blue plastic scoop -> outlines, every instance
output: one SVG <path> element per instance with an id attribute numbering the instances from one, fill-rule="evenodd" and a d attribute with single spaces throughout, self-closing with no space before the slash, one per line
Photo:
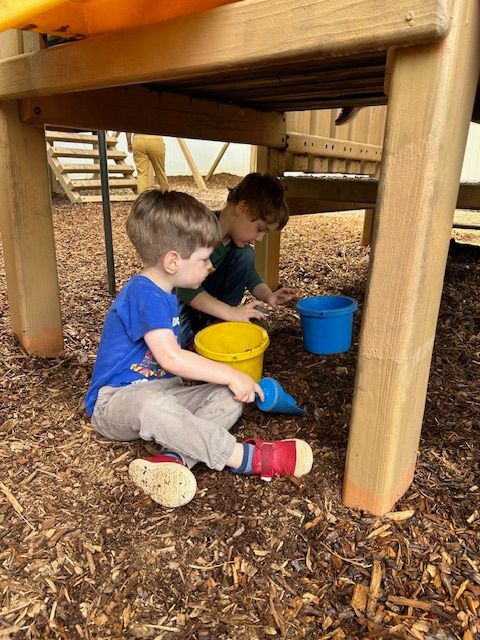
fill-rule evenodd
<path id="1" fill-rule="evenodd" d="M 270 412 L 297 415 L 305 415 L 305 410 L 297 406 L 295 399 L 290 394 L 286 393 L 278 381 L 272 378 L 267 377 L 260 379 L 259 384 L 264 393 L 265 398 L 262 402 L 257 394 L 256 399 L 256 403 L 259 409 L 266 412 Z"/>

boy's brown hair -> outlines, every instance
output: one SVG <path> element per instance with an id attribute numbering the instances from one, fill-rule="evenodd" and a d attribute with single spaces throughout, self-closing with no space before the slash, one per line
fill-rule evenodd
<path id="1" fill-rule="evenodd" d="M 214 247 L 221 242 L 221 235 L 217 219 L 207 208 L 193 197 L 183 192 L 171 191 L 163 191 L 159 189 L 148 189 L 140 194 L 134 202 L 126 223 L 127 234 L 145 265 L 154 265 L 169 251 L 177 251 L 183 259 L 188 259 L 194 251 L 200 248 Z"/>
<path id="2" fill-rule="evenodd" d="M 267 173 L 263 175 L 257 172 L 248 174 L 235 188 L 229 190 L 227 201 L 235 205 L 244 200 L 248 204 L 254 218 L 264 220 L 269 224 L 277 224 L 278 230 L 280 230 L 287 224 L 289 216 L 288 206 L 286 203 L 284 189 L 279 179 Z"/>

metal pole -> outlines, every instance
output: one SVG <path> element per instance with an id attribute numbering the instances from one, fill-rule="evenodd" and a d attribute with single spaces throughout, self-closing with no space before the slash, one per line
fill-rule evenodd
<path id="1" fill-rule="evenodd" d="M 106 256 L 109 292 L 113 297 L 116 293 L 115 272 L 112 233 L 108 175 L 107 158 L 106 138 L 104 130 L 97 130 L 98 139 L 102 200 L 105 245 L 106 249 Z"/>

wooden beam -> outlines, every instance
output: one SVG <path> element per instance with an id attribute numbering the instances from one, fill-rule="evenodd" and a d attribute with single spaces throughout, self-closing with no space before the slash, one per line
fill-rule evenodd
<path id="1" fill-rule="evenodd" d="M 479 73 L 480 51 L 480 9 L 478 0 L 451 2 L 452 26 L 445 43 L 396 50 L 392 66 L 383 163 L 374 226 L 373 246 L 361 332 L 344 482 L 344 500 L 346 505 L 379 514 L 389 511 L 410 485 L 414 474 L 443 279 L 466 141 Z"/>
<path id="2" fill-rule="evenodd" d="M 378 184 L 378 180 L 373 178 L 353 178 L 325 177 L 286 177 L 282 179 L 286 194 L 286 198 L 292 215 L 351 209 L 364 209 L 376 204 Z M 460 185 L 456 206 L 457 209 L 465 209 L 480 210 L 480 183 L 465 183 Z M 341 205 L 346 205 L 340 209 Z"/>
<path id="3" fill-rule="evenodd" d="M 269 0 L 257 0 L 233 4 L 136 29 L 103 35 L 46 49 L 38 53 L 7 59 L 0 63 L 0 98 L 5 99 L 79 91 L 137 83 L 156 82 L 172 83 L 183 78 L 222 74 L 226 77 L 235 70 L 272 66 L 292 59 L 317 61 L 322 57 L 337 56 L 441 40 L 448 31 L 447 3 L 443 0 L 398 0 L 394 3 L 382 3 L 382 10 L 378 11 L 378 0 L 358 0 L 351 2 L 324 0 L 284 0 L 277 4 Z"/>
<path id="4" fill-rule="evenodd" d="M 304 154 L 327 157 L 366 161 L 380 162 L 382 155 L 382 146 L 337 139 L 333 138 L 292 132 L 287 132 L 287 151 L 296 154 Z"/>
<path id="5" fill-rule="evenodd" d="M 456 208 L 459 209 L 467 209 L 480 210 L 480 183 L 465 183 L 460 185 L 459 193 Z"/>
<path id="6" fill-rule="evenodd" d="M 203 177 L 197 167 L 185 141 L 181 138 L 177 138 L 177 141 L 183 154 L 192 173 L 195 182 L 198 188 L 202 190 L 209 190 L 205 182 Z"/>
<path id="7" fill-rule="evenodd" d="M 345 204 L 347 209 L 364 209 L 376 203 L 378 181 L 371 179 L 348 178 L 300 177 L 286 177 L 281 180 L 285 189 L 287 202 L 292 214 L 313 213 L 327 211 L 336 211 L 339 204 Z"/>
<path id="8" fill-rule="evenodd" d="M 50 185 L 43 129 L 31 127 L 20 122 L 16 100 L 0 103 L 0 138 L 2 142 L 2 151 L 0 163 L 0 195 L 2 203 L 0 210 L 0 226 L 4 256 L 11 327 L 26 352 L 43 357 L 56 356 L 63 350 L 63 343 L 52 219 L 50 201 Z M 8 33 L 0 34 L 0 49 L 4 55 L 16 51 Z"/>
<path id="9" fill-rule="evenodd" d="M 141 86 L 132 86 L 95 91 L 25 99 L 20 102 L 20 112 L 23 122 L 31 124 L 76 127 L 87 129 L 113 129 L 143 133 L 264 145 L 279 148 L 285 147 L 285 121 L 282 113 L 258 111 L 175 94 Z"/>
<path id="10" fill-rule="evenodd" d="M 221 148 L 205 177 L 205 181 L 206 183 L 210 179 L 224 155 L 229 146 L 230 143 L 224 143 Z"/>

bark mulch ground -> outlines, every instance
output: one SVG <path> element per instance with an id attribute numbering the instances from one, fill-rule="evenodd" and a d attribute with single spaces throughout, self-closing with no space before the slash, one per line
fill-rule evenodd
<path id="1" fill-rule="evenodd" d="M 347 509 L 341 503 L 341 487 L 351 406 L 361 310 L 356 316 L 352 351 L 322 358 L 303 351 L 298 315 L 290 308 L 271 316 L 273 328 L 264 373 L 276 377 L 309 413 L 302 418 L 264 414 L 248 405 L 235 430 L 238 437 L 302 437 L 313 445 L 315 461 L 312 473 L 302 480 L 280 479 L 269 483 L 197 467 L 198 494 L 188 506 L 174 511 L 158 507 L 129 482 L 126 468 L 131 460 L 153 449 L 144 443 L 113 443 L 96 436 L 84 412 L 83 403 L 105 313 L 110 303 L 106 282 L 101 209 L 100 205 L 71 205 L 59 198 L 53 206 L 66 352 L 51 361 L 26 356 L 9 331 L 4 270 L 0 269 L 1 392 L 0 443 L 0 638 L 122 639 L 136 638 L 222 640 L 385 638 L 440 640 L 480 638 L 480 560 L 480 458 L 478 448 L 480 396 L 480 265 L 478 249 L 452 243 L 448 262 L 415 481 L 392 513 L 380 518 Z M 357 213 L 293 218 L 283 234 L 281 283 L 298 289 L 300 296 L 341 293 L 363 300 L 369 250 L 360 246 L 361 216 Z M 123 231 L 128 205 L 114 204 L 112 210 L 118 287 L 140 267 Z M 220 207 L 235 176 L 214 176 L 211 191 L 200 196 L 210 207 Z M 198 195 L 190 180 L 177 178 L 171 185 Z M 469 240 L 475 234 L 459 233 L 456 237 Z"/>

